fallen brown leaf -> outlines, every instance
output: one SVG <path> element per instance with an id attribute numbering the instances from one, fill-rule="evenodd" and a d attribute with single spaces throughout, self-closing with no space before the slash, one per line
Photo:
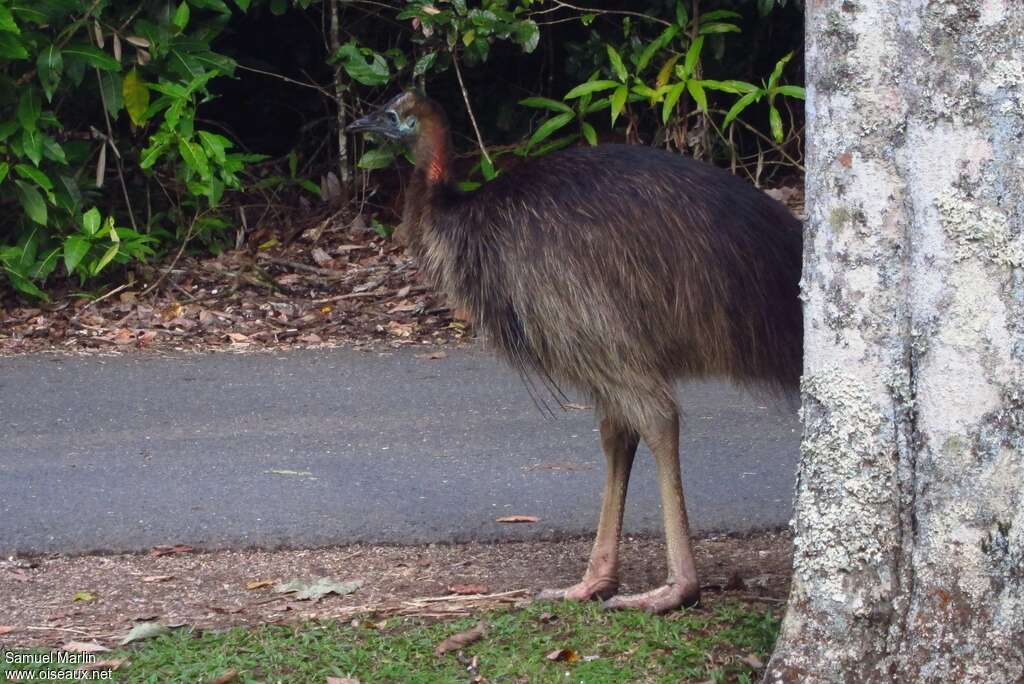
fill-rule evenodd
<path id="1" fill-rule="evenodd" d="M 436 351 L 414 354 L 415 358 L 436 360 L 443 359 L 447 357 L 447 352 L 440 350 Z"/>
<path id="2" fill-rule="evenodd" d="M 250 590 L 254 590 L 267 587 L 273 586 L 275 582 L 274 580 L 254 580 L 246 583 L 246 589 Z"/>
<path id="3" fill-rule="evenodd" d="M 205 684 L 228 684 L 238 680 L 238 671 L 232 669 L 219 676 L 212 679 L 207 680 Z"/>
<path id="4" fill-rule="evenodd" d="M 495 522 L 504 523 L 534 523 L 539 522 L 539 518 L 535 516 L 525 515 L 510 515 L 497 518 Z"/>
<path id="5" fill-rule="evenodd" d="M 481 584 L 456 584 L 449 587 L 449 591 L 455 594 L 468 595 L 481 594 L 485 594 L 489 592 L 488 586 Z"/>
<path id="6" fill-rule="evenodd" d="M 326 251 L 319 247 L 315 247 L 311 252 L 311 256 L 316 264 L 321 267 L 334 267 L 334 260 Z"/>
<path id="7" fill-rule="evenodd" d="M 128 658 L 121 658 L 117 659 L 100 660 L 78 666 L 77 670 L 84 672 L 112 670 L 117 670 L 128 662 Z"/>
<path id="8" fill-rule="evenodd" d="M 322 338 L 318 335 L 313 333 L 297 337 L 299 341 L 311 344 L 317 344 L 322 342 Z"/>
<path id="9" fill-rule="evenodd" d="M 70 641 L 62 646 L 61 649 L 68 652 L 85 653 L 97 653 L 110 651 L 110 649 L 102 645 L 95 642 L 90 642 Z"/>
<path id="10" fill-rule="evenodd" d="M 574 663 L 580 660 L 578 653 L 572 649 L 558 649 L 549 653 L 545 656 L 548 661 L 558 661 L 570 663 Z"/>
<path id="11" fill-rule="evenodd" d="M 230 332 L 225 334 L 232 343 L 244 343 L 249 341 L 249 337 L 245 334 Z"/>
<path id="12" fill-rule="evenodd" d="M 150 576 L 146 576 L 142 578 L 142 581 L 146 583 L 163 582 L 170 581 L 176 578 L 172 575 L 152 575 Z"/>
<path id="13" fill-rule="evenodd" d="M 326 677 L 326 684 L 361 684 L 360 680 L 351 678 Z"/>
<path id="14" fill-rule="evenodd" d="M 456 650 L 460 649 L 481 639 L 485 636 L 488 630 L 488 624 L 485 622 L 480 622 L 471 629 L 452 635 L 439 643 L 435 649 L 435 655 L 441 656 L 450 651 Z"/>
<path id="15" fill-rule="evenodd" d="M 18 630 L 13 626 L 8 626 L 0 625 L 0 635 L 8 634 Z"/>

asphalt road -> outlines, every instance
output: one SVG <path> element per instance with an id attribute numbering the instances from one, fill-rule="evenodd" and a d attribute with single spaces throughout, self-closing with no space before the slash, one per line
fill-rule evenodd
<path id="1" fill-rule="evenodd" d="M 320 546 L 360 541 L 394 543 L 553 538 L 592 533 L 604 472 L 591 410 L 558 411 L 554 420 L 538 411 L 517 376 L 480 350 L 452 350 L 441 360 L 416 359 L 412 350 L 381 354 L 339 349 L 277 353 L 101 357 L 0 357 L 0 554 L 134 550 L 182 542 L 204 548 Z M 750 396 L 721 383 L 681 385 L 683 472 L 692 525 L 699 532 L 747 532 L 784 526 L 789 520 L 800 430 L 793 407 Z M 626 533 L 660 533 L 660 510 L 650 454 L 643 448 L 635 468 L 626 515 Z M 495 518 L 513 513 L 538 516 L 537 524 L 499 524 Z"/>

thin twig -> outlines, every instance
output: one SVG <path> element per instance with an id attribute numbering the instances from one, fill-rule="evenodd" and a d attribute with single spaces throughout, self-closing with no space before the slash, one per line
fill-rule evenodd
<path id="1" fill-rule="evenodd" d="M 159 286 L 165 278 L 174 268 L 184 251 L 191 238 L 195 224 L 196 224 L 201 214 L 197 214 L 193 219 L 189 226 L 187 233 L 177 253 L 168 268 L 164 270 L 155 282 L 138 294 L 138 297 L 141 298 Z"/>
<path id="2" fill-rule="evenodd" d="M 105 294 L 91 301 L 80 310 L 73 318 L 77 319 L 80 315 L 100 302 L 135 284 L 130 282 L 117 287 Z"/>
<path id="3" fill-rule="evenodd" d="M 483 157 L 487 160 L 488 165 L 492 165 L 492 161 L 484 144 L 473 110 L 470 104 L 467 90 L 464 83 L 457 54 L 457 50 L 453 48 L 451 52 L 452 61 L 454 66 L 464 102 Z"/>
<path id="4" fill-rule="evenodd" d="M 327 97 L 333 99 L 334 95 L 328 90 L 314 83 L 308 83 L 296 80 L 273 72 L 267 71 L 237 63 L 236 67 L 243 70 L 267 76 L 273 78 L 295 85 L 315 90 Z"/>
<path id="5" fill-rule="evenodd" d="M 623 10 L 608 10 L 593 8 L 580 7 L 558 0 L 554 0 L 554 4 L 562 8 L 567 8 L 586 13 L 597 14 L 607 14 L 629 16 L 659 23 L 668 26 L 672 25 L 669 21 L 643 13 Z"/>
<path id="6" fill-rule="evenodd" d="M 138 227 L 135 218 L 124 175 L 120 154 L 113 142 L 114 138 L 111 121 L 108 110 L 108 104 L 103 89 L 102 80 L 102 76 L 98 68 L 94 68 L 98 82 L 107 130 L 107 140 L 102 141 L 104 145 L 110 144 L 114 152 L 115 162 L 118 171 L 118 175 L 133 230 L 138 231 Z"/>

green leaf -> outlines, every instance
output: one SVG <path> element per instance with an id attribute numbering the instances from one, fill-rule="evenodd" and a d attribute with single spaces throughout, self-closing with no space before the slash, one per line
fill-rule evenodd
<path id="1" fill-rule="evenodd" d="M 438 56 L 436 52 L 432 52 L 425 54 L 418 59 L 413 70 L 413 77 L 419 77 L 426 73 L 434 64 Z"/>
<path id="2" fill-rule="evenodd" d="M 698 32 L 702 35 L 713 34 L 717 34 L 729 32 L 741 32 L 741 30 L 736 24 L 721 22 L 710 22 L 712 23 L 702 24 Z"/>
<path id="3" fill-rule="evenodd" d="M 272 14 L 276 16 L 280 16 L 284 14 L 287 10 L 287 6 L 285 0 L 271 0 L 270 5 L 270 9 Z"/>
<path id="4" fill-rule="evenodd" d="M 662 112 L 663 123 L 667 123 L 674 109 L 686 86 L 686 82 L 677 82 L 670 87 L 665 97 Z"/>
<path id="5" fill-rule="evenodd" d="M 82 219 L 82 226 L 84 231 L 90 235 L 95 235 L 99 229 L 102 219 L 100 212 L 95 206 L 83 214 Z"/>
<path id="6" fill-rule="evenodd" d="M 773 104 L 769 108 L 769 117 L 771 129 L 774 138 L 777 143 L 783 142 L 784 138 L 783 124 L 780 112 Z"/>
<path id="7" fill-rule="evenodd" d="M 10 59 L 14 60 L 23 59 L 28 59 L 30 55 L 26 48 L 21 42 L 16 35 L 8 32 L 0 32 L 0 59 Z"/>
<path id="8" fill-rule="evenodd" d="M 116 118 L 123 107 L 123 89 L 122 78 L 120 74 L 101 71 L 97 73 L 98 82 L 101 90 L 102 100 L 106 108 L 108 113 L 112 118 Z"/>
<path id="9" fill-rule="evenodd" d="M 183 160 L 190 169 L 204 179 L 210 178 L 210 170 L 206 153 L 199 144 L 183 138 L 179 143 L 179 152 Z"/>
<path id="10" fill-rule="evenodd" d="M 31 180 L 38 186 L 50 193 L 53 189 L 53 183 L 40 169 L 23 164 L 18 164 L 14 167 L 17 174 L 27 180 Z"/>
<path id="11" fill-rule="evenodd" d="M 9 267 L 4 267 L 12 284 L 18 291 L 38 298 L 45 301 L 49 301 L 49 297 L 29 280 L 24 274 L 20 273 Z"/>
<path id="12" fill-rule="evenodd" d="M 759 99 L 762 94 L 760 91 L 756 91 L 748 93 L 739 99 L 730 109 L 727 113 L 722 125 L 723 128 L 728 127 L 733 120 L 747 107 L 754 102 Z"/>
<path id="13" fill-rule="evenodd" d="M 571 108 L 562 102 L 547 98 L 541 97 L 531 97 L 519 101 L 519 104 L 524 106 L 562 112 L 572 112 Z"/>
<path id="14" fill-rule="evenodd" d="M 48 101 L 52 101 L 54 93 L 60 80 L 63 69 L 63 59 L 61 51 L 56 45 L 52 44 L 41 50 L 37 59 L 37 73 L 44 92 Z"/>
<path id="15" fill-rule="evenodd" d="M 335 53 L 334 59 L 340 61 L 347 74 L 354 80 L 366 86 L 380 86 L 386 84 L 390 77 L 390 71 L 386 61 L 383 56 L 370 50 L 368 62 L 362 51 L 353 41 L 339 47 Z"/>
<path id="16" fill-rule="evenodd" d="M 661 96 L 659 92 L 649 87 L 642 83 L 638 83 L 631 88 L 631 92 L 641 96 L 650 100 L 652 104 L 659 101 Z"/>
<path id="17" fill-rule="evenodd" d="M 73 235 L 66 238 L 63 248 L 64 264 L 69 275 L 73 274 L 76 268 L 89 251 L 91 244 L 89 240 L 81 236 Z"/>
<path id="18" fill-rule="evenodd" d="M 518 23 L 513 33 L 515 40 L 522 48 L 525 53 L 532 53 L 536 48 L 539 43 L 540 35 L 539 27 L 534 20 L 525 20 Z"/>
<path id="19" fill-rule="evenodd" d="M 779 86 L 774 89 L 774 93 L 780 94 L 785 96 L 792 97 L 804 100 L 806 96 L 804 87 L 785 85 L 783 86 Z"/>
<path id="20" fill-rule="evenodd" d="M 690 79 L 686 83 L 687 89 L 700 111 L 707 112 L 707 99 L 706 94 L 699 81 Z"/>
<path id="21" fill-rule="evenodd" d="M 118 253 L 120 247 L 120 243 L 115 243 L 110 245 L 110 246 L 99 260 L 93 266 L 91 270 L 94 276 L 102 271 Z"/>
<path id="22" fill-rule="evenodd" d="M 541 124 L 528 141 L 527 146 L 529 148 L 549 137 L 552 134 L 572 121 L 575 115 L 571 112 L 565 112 L 552 117 Z"/>
<path id="23" fill-rule="evenodd" d="M 672 25 L 667 28 L 643 50 L 637 62 L 637 73 L 643 71 L 657 52 L 661 50 L 670 43 L 673 38 L 678 34 L 679 27 Z"/>
<path id="24" fill-rule="evenodd" d="M 133 124 L 141 127 L 146 121 L 146 114 L 149 107 L 150 99 L 149 90 L 141 78 L 136 68 L 132 68 L 124 78 L 122 84 L 122 94 L 125 107 Z"/>
<path id="25" fill-rule="evenodd" d="M 153 166 L 169 145 L 165 140 L 151 145 L 143 150 L 140 159 L 140 168 L 144 169 L 148 169 Z"/>
<path id="26" fill-rule="evenodd" d="M 620 55 L 619 54 L 612 45 L 608 44 L 606 48 L 608 56 L 614 71 L 620 82 L 625 82 L 628 77 L 628 73 Z"/>
<path id="27" fill-rule="evenodd" d="M 598 144 L 598 140 L 596 132 L 592 125 L 585 121 L 581 123 L 581 130 L 584 137 L 590 146 L 595 146 Z"/>
<path id="28" fill-rule="evenodd" d="M 226 150 L 232 147 L 232 143 L 225 137 L 205 131 L 201 130 L 197 132 L 201 141 L 209 156 L 219 163 L 223 164 L 227 161 Z M 292 174 L 294 177 L 295 173 L 293 170 Z"/>
<path id="29" fill-rule="evenodd" d="M 0 161 L 0 184 L 7 178 L 9 171 L 10 167 L 8 162 L 4 161 Z"/>
<path id="30" fill-rule="evenodd" d="M 613 128 L 616 120 L 623 110 L 629 93 L 628 89 L 625 85 L 621 85 L 611 94 L 611 123 Z"/>
<path id="31" fill-rule="evenodd" d="M 676 16 L 676 25 L 681 28 L 685 27 L 689 22 L 688 13 L 683 1 L 677 1 L 675 10 Z"/>
<path id="32" fill-rule="evenodd" d="M 702 23 L 714 21 L 721 19 L 734 18 L 739 18 L 743 15 L 739 13 L 731 10 L 714 10 L 700 15 L 700 22 Z"/>
<path id="33" fill-rule="evenodd" d="M 235 0 L 237 6 L 241 9 L 243 13 L 247 13 L 248 10 L 251 4 L 251 0 Z"/>
<path id="34" fill-rule="evenodd" d="M 718 81 L 705 79 L 701 81 L 702 86 L 707 89 L 737 94 L 741 94 L 754 92 L 759 90 L 758 86 L 746 82 L 735 80 Z"/>
<path id="35" fill-rule="evenodd" d="M 23 153 L 36 165 L 40 163 L 43 157 L 43 145 L 41 133 L 35 129 L 24 129 L 21 140 Z"/>
<path id="36" fill-rule="evenodd" d="M 775 4 L 775 0 L 758 0 L 758 12 L 761 17 L 767 16 L 774 8 Z"/>
<path id="37" fill-rule="evenodd" d="M 121 64 L 112 57 L 101 50 L 89 44 L 78 43 L 66 46 L 63 50 L 63 53 L 66 58 L 72 58 L 82 60 L 87 64 L 101 70 L 108 71 L 121 71 Z"/>
<path id="38" fill-rule="evenodd" d="M 7 32 L 15 34 L 20 34 L 20 30 L 9 8 L 3 5 L 0 5 L 0 32 Z"/>
<path id="39" fill-rule="evenodd" d="M 497 176 L 497 172 L 494 167 L 492 161 L 486 156 L 482 156 L 480 163 L 481 175 L 488 181 L 492 180 Z"/>
<path id="40" fill-rule="evenodd" d="M 42 225 L 46 225 L 48 216 L 47 206 L 42 196 L 35 187 L 21 180 L 14 180 L 18 187 L 18 197 L 20 202 L 28 217 L 33 221 Z"/>
<path id="41" fill-rule="evenodd" d="M 605 80 L 593 80 L 578 85 L 569 91 L 562 99 L 567 100 L 577 98 L 596 92 L 607 90 L 613 88 L 617 87 L 621 84 L 617 81 Z"/>
<path id="42" fill-rule="evenodd" d="M 781 75 L 784 68 L 793 56 L 793 52 L 791 51 L 779 60 L 776 64 L 771 75 L 770 75 L 767 86 L 767 90 L 772 90 L 776 85 Z"/>
<path id="43" fill-rule="evenodd" d="M 188 24 L 190 16 L 190 8 L 187 1 L 183 0 L 179 5 L 174 14 L 172 21 L 173 25 L 178 28 L 179 32 L 184 30 Z"/>
<path id="44" fill-rule="evenodd" d="M 372 170 L 389 167 L 394 161 L 396 156 L 394 150 L 387 147 L 368 149 L 361 157 L 357 163 L 357 167 L 365 169 Z"/>
<path id="45" fill-rule="evenodd" d="M 682 73 L 679 73 L 680 78 L 684 80 L 689 78 L 691 74 L 693 74 L 700 57 L 704 42 L 704 36 L 699 36 L 692 42 L 687 51 L 682 68 Z"/>
<path id="46" fill-rule="evenodd" d="M 35 130 L 41 111 L 41 101 L 35 87 L 29 86 L 23 90 L 17 109 L 16 116 L 22 128 L 26 130 Z"/>

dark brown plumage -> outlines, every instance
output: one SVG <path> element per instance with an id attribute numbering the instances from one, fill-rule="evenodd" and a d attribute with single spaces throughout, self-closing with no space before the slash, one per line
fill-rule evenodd
<path id="1" fill-rule="evenodd" d="M 798 285 L 801 267 L 801 224 L 781 205 L 744 182 L 715 167 L 649 147 L 613 145 L 569 149 L 529 161 L 469 194 L 457 191 L 450 182 L 449 138 L 445 115 L 434 101 L 407 92 L 353 127 L 383 133 L 412 142 L 417 164 L 406 197 L 401 233 L 431 284 L 468 312 L 499 353 L 528 377 L 538 377 L 557 395 L 559 386 L 572 386 L 591 394 L 598 408 L 609 471 L 597 544 L 584 582 L 554 595 L 582 598 L 610 595 L 617 587 L 617 558 L 615 549 L 629 469 L 638 438 L 645 438 L 658 460 L 663 499 L 679 498 L 665 506 L 669 547 L 669 583 L 640 597 L 619 597 L 612 604 L 664 610 L 695 599 L 699 588 L 689 548 L 678 468 L 678 416 L 673 387 L 675 379 L 721 376 L 742 384 L 792 389 L 801 372 L 802 320 Z"/>

